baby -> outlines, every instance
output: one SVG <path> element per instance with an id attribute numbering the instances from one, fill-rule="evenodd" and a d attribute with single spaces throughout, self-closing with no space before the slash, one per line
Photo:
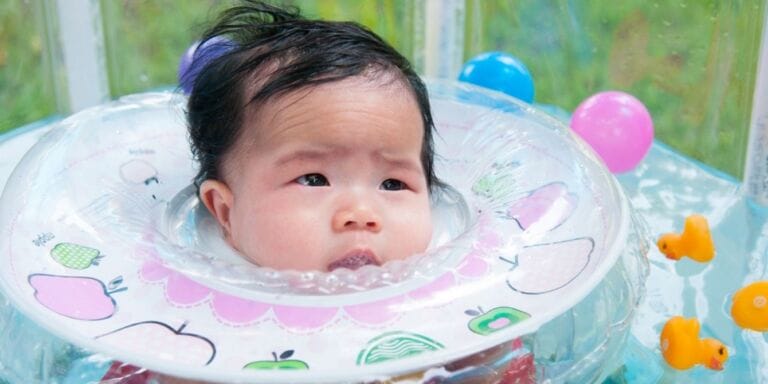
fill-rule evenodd
<path id="1" fill-rule="evenodd" d="M 216 25 L 207 32 L 203 40 L 216 44 L 228 44 L 226 53 L 208 62 L 197 75 L 188 102 L 188 121 L 192 152 L 201 165 L 195 180 L 200 199 L 220 225 L 228 243 L 255 264 L 276 269 L 331 271 L 338 268 L 356 269 L 368 264 L 378 265 L 425 251 L 431 239 L 430 188 L 438 183 L 433 170 L 432 120 L 426 88 L 405 58 L 375 34 L 356 23 L 307 20 L 295 12 L 252 1 L 226 11 Z"/>
<path id="2" fill-rule="evenodd" d="M 378 265 L 425 251 L 431 239 L 430 189 L 440 184 L 433 171 L 432 120 L 426 88 L 406 59 L 373 33 L 356 23 L 307 20 L 295 13 L 251 0 L 225 12 L 219 22 L 206 34 L 195 64 L 202 67 L 195 79 L 187 108 L 192 152 L 201 165 L 195 180 L 200 200 L 221 225 L 226 241 L 257 265 L 279 269 L 331 271 L 338 268 L 355 269 L 369 264 Z M 190 382 L 115 363 L 106 379 L 128 372 L 135 382 L 186 383 Z M 476 364 L 483 373 L 485 360 L 498 360 L 499 351 L 509 353 L 509 348 L 496 347 L 445 366 L 446 372 L 463 371 Z M 205 40 L 219 56 L 206 64 Z"/>

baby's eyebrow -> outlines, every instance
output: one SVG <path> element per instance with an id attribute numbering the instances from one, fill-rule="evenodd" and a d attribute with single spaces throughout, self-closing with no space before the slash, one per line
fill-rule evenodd
<path id="1" fill-rule="evenodd" d="M 404 169 L 412 172 L 419 173 L 423 172 L 422 166 L 420 162 L 415 162 L 409 159 L 405 158 L 395 157 L 391 157 L 380 153 L 376 153 L 375 158 L 386 163 L 393 168 L 400 169 Z"/>
<path id="2" fill-rule="evenodd" d="M 322 161 L 330 157 L 341 157 L 347 152 L 343 149 L 337 149 L 329 148 L 327 149 L 301 149 L 292 151 L 277 157 L 275 164 L 279 166 L 298 161 Z M 402 169 L 412 172 L 419 173 L 423 172 L 422 166 L 420 162 L 397 156 L 391 156 L 377 151 L 372 154 L 373 158 L 377 161 L 382 162 L 391 168 Z"/>
<path id="3" fill-rule="evenodd" d="M 300 150 L 292 151 L 284 155 L 280 156 L 276 159 L 275 164 L 279 166 L 284 165 L 291 162 L 298 161 L 318 161 L 323 159 L 331 155 L 331 151 L 312 149 L 302 149 Z"/>

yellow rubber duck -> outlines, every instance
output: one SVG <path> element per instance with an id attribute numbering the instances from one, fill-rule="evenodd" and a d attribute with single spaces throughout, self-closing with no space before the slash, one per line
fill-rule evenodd
<path id="1" fill-rule="evenodd" d="M 731 310 L 731 314 L 736 324 L 740 327 L 762 332 L 768 331 L 768 281 L 758 281 L 742 288 L 734 294 Z"/>
<path id="2" fill-rule="evenodd" d="M 699 262 L 708 262 L 715 256 L 715 249 L 708 223 L 705 217 L 694 213 L 686 218 L 682 234 L 672 233 L 665 234 L 660 237 L 657 243 L 658 249 L 668 258 L 674 260 L 679 260 L 682 256 L 687 256 L 692 259 Z"/>
<path id="3" fill-rule="evenodd" d="M 697 364 L 701 364 L 712 370 L 722 370 L 728 357 L 728 350 L 720 341 L 711 338 L 699 339 L 700 324 L 696 318 L 687 319 L 679 316 L 675 316 L 668 320 L 661 331 L 660 342 L 662 354 L 667 363 L 674 368 L 681 370 L 689 369 Z"/>

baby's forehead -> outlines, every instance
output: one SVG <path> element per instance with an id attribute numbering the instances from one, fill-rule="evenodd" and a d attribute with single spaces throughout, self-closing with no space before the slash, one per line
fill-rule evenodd
<path id="1" fill-rule="evenodd" d="M 309 98 L 316 102 L 321 109 L 324 103 L 332 103 L 332 100 L 325 100 L 326 96 L 331 93 L 347 92 L 354 93 L 372 93 L 383 94 L 398 100 L 410 103 L 421 110 L 412 87 L 406 80 L 393 74 L 380 73 L 379 75 L 364 74 L 286 89 L 279 92 L 275 92 L 267 97 L 262 99 L 256 97 L 258 93 L 263 91 L 259 88 L 254 87 L 246 93 L 243 128 L 258 128 L 262 124 L 247 124 L 247 122 L 259 121 L 266 124 L 278 114 L 283 113 L 297 107 Z M 269 83 L 263 80 L 261 86 L 269 87 Z"/>
<path id="2" fill-rule="evenodd" d="M 421 114 L 421 108 L 407 85 L 402 82 L 356 77 L 305 87 L 278 95 L 269 100 L 249 105 L 243 120 L 236 151 L 264 150 L 267 143 L 275 145 L 288 141 L 294 142 L 302 140 L 314 142 L 329 146 L 336 142 L 348 141 L 356 135 L 361 144 L 373 133 L 364 128 L 375 127 L 379 139 L 398 140 L 410 140 L 419 144 L 423 139 L 424 124 Z"/>

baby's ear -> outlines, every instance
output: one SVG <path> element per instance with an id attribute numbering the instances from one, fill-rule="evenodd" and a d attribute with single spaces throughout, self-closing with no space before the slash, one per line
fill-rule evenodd
<path id="1" fill-rule="evenodd" d="M 200 185 L 199 196 L 201 201 L 224 229 L 227 239 L 231 234 L 230 213 L 233 201 L 231 189 L 224 183 L 217 180 L 206 180 Z"/>

